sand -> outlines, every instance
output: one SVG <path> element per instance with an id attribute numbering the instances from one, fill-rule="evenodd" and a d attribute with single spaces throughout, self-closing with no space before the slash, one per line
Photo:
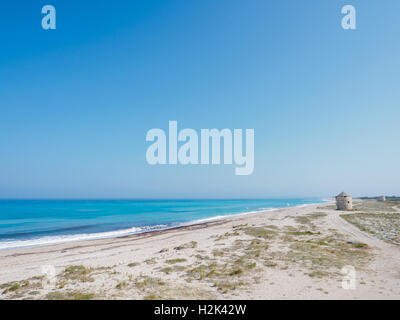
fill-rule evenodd
<path id="1" fill-rule="evenodd" d="M 76 242 L 31 248 L 0 251 L 0 299 L 400 299 L 400 246 L 395 243 L 383 240 L 373 234 L 364 231 L 339 216 L 345 212 L 336 211 L 332 204 L 319 204 L 277 210 L 239 216 L 225 220 L 118 238 Z M 347 279 L 342 272 L 344 266 L 351 266 L 355 269 L 354 289 L 351 281 L 346 281 L 343 289 L 343 280 Z M 360 207 L 358 214 L 367 209 L 371 202 L 356 200 L 355 205 Z M 389 207 L 383 207 L 379 210 L 387 211 Z"/>

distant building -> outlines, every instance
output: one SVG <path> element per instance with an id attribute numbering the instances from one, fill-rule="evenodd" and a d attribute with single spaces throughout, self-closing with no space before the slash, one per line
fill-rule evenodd
<path id="1" fill-rule="evenodd" d="M 379 201 L 385 202 L 386 201 L 386 197 L 385 196 L 381 196 L 380 198 L 379 196 Z"/>
<path id="2" fill-rule="evenodd" d="M 336 200 L 337 210 L 347 211 L 348 210 L 352 210 L 352 197 L 346 193 L 344 192 L 343 192 L 336 196 Z"/>

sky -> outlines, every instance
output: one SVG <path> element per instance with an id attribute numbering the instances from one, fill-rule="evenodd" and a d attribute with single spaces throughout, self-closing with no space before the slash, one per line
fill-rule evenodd
<path id="1" fill-rule="evenodd" d="M 356 196 L 400 195 L 400 130 L 399 126 L 400 114 L 400 2 L 396 0 L 342 1 L 294 0 L 168 0 L 60 1 L 14 0 L 0 3 L 0 198 L 238 198 L 329 197 L 344 191 Z M 239 176 L 234 175 L 235 165 L 148 165 L 145 153 L 150 144 L 145 139 L 147 131 L 153 128 L 167 130 L 169 120 L 176 120 L 179 128 L 255 129 L 255 161 L 253 175 Z M 357 30 L 344 30 L 341 26 L 341 7 L 352 4 L 357 11 Z M 56 30 L 43 30 L 41 7 L 51 3 L 56 9 Z"/>

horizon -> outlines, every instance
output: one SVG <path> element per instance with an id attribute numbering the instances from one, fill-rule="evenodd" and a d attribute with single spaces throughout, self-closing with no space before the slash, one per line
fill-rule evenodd
<path id="1" fill-rule="evenodd" d="M 76 201 L 85 200 L 102 201 L 102 200 L 106 201 L 110 200 L 111 201 L 144 201 L 166 201 L 173 200 L 180 201 L 180 200 L 184 201 L 213 200 L 274 200 L 297 199 L 319 199 L 323 200 L 325 198 L 330 198 L 328 197 L 278 197 L 270 198 L 265 198 L 0 198 L 0 201 L 15 200 L 23 200 L 30 201 L 37 200 L 50 201 L 54 200 L 56 201 L 60 200 L 61 201 L 67 200 Z"/>
<path id="2" fill-rule="evenodd" d="M 299 199 L 318 200 L 316 199 L 325 201 L 334 200 L 337 195 L 333 196 L 310 196 L 300 197 L 296 196 L 284 197 L 275 197 L 253 198 L 221 198 L 217 197 L 213 198 L 172 198 L 174 197 L 166 198 L 0 198 L 0 201 L 16 200 L 17 201 L 79 201 L 145 201 L 191 201 L 224 200 L 230 200 L 228 201 L 236 200 L 240 201 L 241 200 L 297 200 Z M 379 198 L 380 196 L 384 196 L 387 198 L 398 198 L 398 195 L 350 195 L 353 199 L 370 198 Z"/>

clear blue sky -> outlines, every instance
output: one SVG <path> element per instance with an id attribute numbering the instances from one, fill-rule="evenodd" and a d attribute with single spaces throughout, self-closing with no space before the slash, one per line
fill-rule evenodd
<path id="1" fill-rule="evenodd" d="M 222 0 L 58 1 L 14 0 L 0 3 L 0 198 L 132 198 L 277 197 L 330 196 L 344 190 L 355 195 L 400 194 L 400 40 L 400 0 L 337 1 L 303 0 Z M 255 128 L 255 170 L 251 176 L 234 176 L 234 166 L 151 166 L 146 163 L 146 132 L 153 127 L 167 129 L 169 120 L 177 120 L 180 128 Z M 346 31 L 341 28 L 341 6 L 351 4 L 357 8 L 357 31 Z M 41 6 L 53 4 L 57 11 L 57 30 L 45 32 L 41 27 Z"/>

